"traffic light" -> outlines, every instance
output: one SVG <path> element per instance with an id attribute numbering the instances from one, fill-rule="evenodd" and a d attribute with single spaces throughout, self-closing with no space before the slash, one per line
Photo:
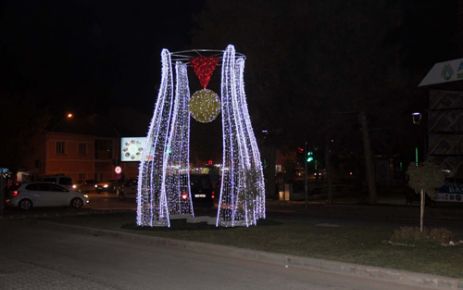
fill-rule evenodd
<path id="1" fill-rule="evenodd" d="M 300 165 L 302 166 L 304 164 L 305 160 L 305 148 L 300 146 L 296 148 L 296 162 Z"/>
<path id="2" fill-rule="evenodd" d="M 306 154 L 306 162 L 309 163 L 313 161 L 314 161 L 314 152 L 312 151 L 308 151 Z"/>

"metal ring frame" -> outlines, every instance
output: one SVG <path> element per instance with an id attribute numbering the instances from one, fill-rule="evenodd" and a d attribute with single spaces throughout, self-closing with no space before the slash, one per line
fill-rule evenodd
<path id="1" fill-rule="evenodd" d="M 205 49 L 190 49 L 192 50 L 187 50 L 171 52 L 170 54 L 171 54 L 172 61 L 177 62 L 175 61 L 180 61 L 188 65 L 190 64 L 190 60 L 195 57 L 200 56 L 213 56 L 217 57 L 221 60 L 222 57 L 225 50 Z M 246 57 L 243 53 L 236 52 L 235 57 L 237 58 L 241 58 L 246 59 Z"/>

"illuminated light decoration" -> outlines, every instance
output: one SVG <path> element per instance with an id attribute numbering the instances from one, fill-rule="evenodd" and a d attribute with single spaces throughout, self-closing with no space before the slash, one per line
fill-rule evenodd
<path id="1" fill-rule="evenodd" d="M 191 52 L 198 53 L 198 51 L 187 51 L 171 53 L 164 49 L 161 54 L 162 64 L 162 72 L 161 83 L 147 138 L 142 151 L 142 157 L 140 162 L 137 201 L 137 226 L 170 226 L 170 217 L 176 215 L 190 215 L 194 216 L 189 177 L 190 171 L 189 164 L 190 120 L 191 100 L 189 100 L 189 91 L 187 73 L 187 65 L 196 58 L 187 54 Z M 220 51 L 222 58 L 222 79 L 221 86 L 222 102 L 217 103 L 222 112 L 223 146 L 223 159 L 220 167 L 222 178 L 217 213 L 216 226 L 223 226 L 227 227 L 256 225 L 258 220 L 265 218 L 265 194 L 261 160 L 259 151 L 249 115 L 243 81 L 244 65 L 244 55 L 235 52 L 234 46 L 229 45 L 225 51 Z M 174 95 L 172 64 L 172 55 L 177 60 L 175 68 L 176 85 Z M 204 89 L 210 77 L 206 82 L 202 82 Z M 205 194 L 197 197 L 204 198 Z"/>
<path id="2" fill-rule="evenodd" d="M 244 86 L 244 73 L 245 61 L 244 57 L 238 57 L 237 60 L 236 75 L 238 76 L 237 83 L 237 91 L 238 107 L 244 123 L 245 132 L 244 141 L 248 149 L 248 154 L 250 154 L 251 169 L 252 173 L 251 180 L 248 180 L 251 189 L 254 190 L 255 200 L 252 201 L 255 202 L 254 219 L 254 223 L 259 219 L 266 219 L 265 204 L 265 185 L 262 165 L 260 153 L 252 126 L 247 104 Z"/>
<path id="3" fill-rule="evenodd" d="M 166 166 L 166 162 L 170 124 L 174 97 L 173 90 L 172 62 L 170 53 L 167 49 L 163 49 L 161 54 L 162 68 L 161 82 L 153 116 L 150 124 L 139 167 L 139 172 L 137 194 L 137 225 L 142 226 L 165 226 L 170 227 L 170 221 L 165 186 Z"/>
<path id="4" fill-rule="evenodd" d="M 219 58 L 214 56 L 197 56 L 192 58 L 190 62 L 197 77 L 203 89 L 196 92 L 192 95 L 189 106 L 192 117 L 197 121 L 203 123 L 213 122 L 220 112 L 220 100 L 216 93 L 210 90 L 206 89 L 212 75 L 218 63 Z"/>
<path id="5" fill-rule="evenodd" d="M 213 73 L 219 61 L 219 58 L 217 57 L 212 56 L 208 57 L 204 56 L 198 56 L 191 59 L 191 64 L 193 67 L 195 73 L 198 78 L 203 89 L 207 88 L 208 84 Z"/>
<path id="6" fill-rule="evenodd" d="M 167 159 L 165 185 L 169 211 L 170 215 L 180 216 L 183 215 L 194 216 L 194 212 L 191 195 L 189 169 L 189 156 L 190 120 L 188 108 L 189 95 L 190 95 L 188 83 L 187 68 L 186 64 L 180 62 L 176 62 L 175 70 L 176 72 L 176 79 L 175 98 L 168 144 L 167 147 Z"/>
<path id="7" fill-rule="evenodd" d="M 210 90 L 206 89 L 201 90 L 197 91 L 193 94 L 189 103 L 189 110 L 193 118 L 197 121 L 201 123 L 207 123 L 211 122 L 216 119 L 220 112 L 220 102 L 219 98 L 216 93 Z"/>
<path id="8" fill-rule="evenodd" d="M 244 58 L 236 57 L 234 47 L 230 44 L 224 53 L 222 60 L 222 82 L 221 86 L 222 104 L 223 154 L 221 188 L 216 222 L 216 226 L 246 226 L 255 225 L 258 219 L 265 218 L 265 194 L 261 160 L 254 133 L 252 128 L 246 101 L 243 78 L 244 66 Z"/>

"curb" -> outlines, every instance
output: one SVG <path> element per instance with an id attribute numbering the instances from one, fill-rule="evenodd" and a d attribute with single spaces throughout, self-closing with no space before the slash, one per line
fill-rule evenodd
<path id="1" fill-rule="evenodd" d="M 205 253 L 234 258 L 249 260 L 277 265 L 287 268 L 290 267 L 297 267 L 303 269 L 335 273 L 360 277 L 418 287 L 422 287 L 430 289 L 463 289 L 463 280 L 449 277 L 392 269 L 341 262 L 320 259 L 267 252 L 214 244 L 165 238 L 114 230 L 94 228 L 81 226 L 64 224 L 50 221 L 41 221 L 38 222 L 45 225 L 50 225 L 55 229 L 58 227 L 65 230 L 77 230 L 94 235 L 106 235 L 129 240 L 140 240 L 151 244 L 176 248 L 198 253 Z"/>
<path id="2" fill-rule="evenodd" d="M 134 210 L 128 209 L 103 209 L 101 210 L 78 211 L 74 212 L 52 213 L 43 212 L 45 213 L 25 214 L 17 214 L 0 216 L 0 220 L 21 220 L 28 219 L 47 218 L 51 218 L 72 216 L 76 216 L 97 215 L 102 214 L 125 213 L 129 213 L 134 212 Z"/>

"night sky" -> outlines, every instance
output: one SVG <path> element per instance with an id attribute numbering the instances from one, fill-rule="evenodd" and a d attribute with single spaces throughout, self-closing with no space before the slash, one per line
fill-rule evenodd
<path id="1" fill-rule="evenodd" d="M 411 129 L 409 111 L 426 108 L 426 92 L 415 87 L 434 62 L 461 57 L 461 43 L 458 39 L 457 1 L 418 0 L 402 1 L 294 1 L 155 1 L 37 1 L 13 0 L 0 3 L 0 101 L 9 99 L 5 106 L 9 106 L 7 122 L 19 114 L 34 116 L 36 107 L 47 111 L 57 121 L 67 110 L 82 116 L 95 113 L 111 117 L 123 110 L 140 118 L 137 132 L 145 132 L 154 106 L 160 74 L 160 54 L 162 47 L 173 51 L 194 48 L 223 48 L 231 42 L 248 57 L 245 78 L 251 116 L 257 132 L 267 128 L 275 135 L 273 143 L 281 148 L 295 148 L 307 139 L 314 147 L 324 141 L 328 117 L 343 111 L 356 111 L 360 100 L 370 115 L 373 147 L 377 152 L 408 152 L 407 133 Z M 202 156 L 208 158 L 220 154 L 220 121 L 210 125 L 193 125 L 192 147 L 217 152 Z M 9 134 L 18 134 L 13 144 L 24 143 L 25 128 L 39 128 L 38 121 L 31 119 L 11 128 Z M 339 124 L 338 132 L 359 131 L 355 119 L 347 121 L 333 120 Z M 361 150 L 357 135 L 341 136 L 349 150 Z M 20 101 L 12 99 L 33 104 L 25 111 Z M 401 144 L 392 144 L 387 140 L 401 140 Z M 189 76 L 193 87 L 198 83 Z M 212 89 L 220 91 L 216 83 Z"/>
<path id="2" fill-rule="evenodd" d="M 196 26 L 194 19 L 203 7 L 203 1 L 141 1 L 136 4 L 123 1 L 34 1 L 17 0 L 1 2 L 1 60 L 1 91 L 25 91 L 41 99 L 47 105 L 85 111 L 103 111 L 109 106 L 126 105 L 141 109 L 153 102 L 156 86 L 159 79 L 159 53 L 164 46 L 173 51 L 191 47 L 191 35 Z M 442 48 L 448 44 L 456 25 L 455 17 L 448 13 L 456 8 L 454 1 L 448 1 L 444 4 L 434 1 L 402 1 L 402 12 L 406 17 L 402 27 L 391 35 L 387 41 L 397 41 L 401 43 L 400 51 L 405 58 L 404 64 L 411 66 L 428 66 L 435 60 L 442 59 L 453 54 L 449 48 L 444 54 Z M 357 9 L 362 9 L 360 0 Z"/>
<path id="3" fill-rule="evenodd" d="M 44 104 L 86 112 L 103 112 L 110 106 L 128 105 L 138 109 L 154 104 L 155 88 L 159 79 L 160 66 L 159 61 L 161 48 L 168 47 L 173 50 L 188 47 L 192 25 L 192 16 L 201 6 L 201 1 L 173 1 L 140 1 L 135 4 L 123 1 L 19 1 L 2 2 L 1 32 L 3 36 L 1 40 L 1 60 L 2 88 L 15 91 L 26 91 L 43 100 Z"/>

